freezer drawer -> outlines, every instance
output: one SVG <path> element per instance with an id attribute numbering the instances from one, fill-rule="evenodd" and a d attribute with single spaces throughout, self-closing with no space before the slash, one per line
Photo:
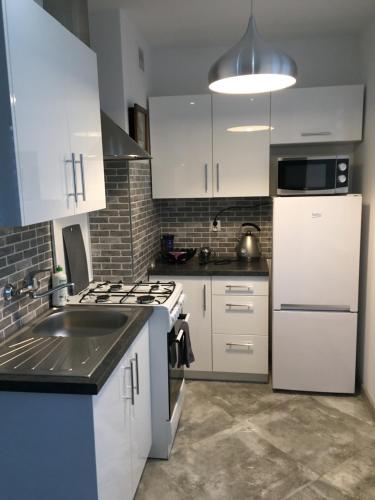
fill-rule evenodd
<path id="1" fill-rule="evenodd" d="M 268 337 L 263 336 L 225 335 L 213 335 L 213 372 L 220 372 L 242 373 L 255 374 L 268 374 Z"/>
<path id="2" fill-rule="evenodd" d="M 230 297 L 224 296 L 213 296 L 212 303 L 212 330 L 214 334 L 219 334 L 268 335 L 268 296 L 255 296 L 251 297 L 237 296 Z"/>
<path id="3" fill-rule="evenodd" d="M 278 389 L 340 393 L 353 393 L 355 388 L 356 345 L 357 329 L 357 313 L 327 312 L 273 311 L 273 346 L 272 353 L 273 357 L 272 366 L 273 389 Z"/>

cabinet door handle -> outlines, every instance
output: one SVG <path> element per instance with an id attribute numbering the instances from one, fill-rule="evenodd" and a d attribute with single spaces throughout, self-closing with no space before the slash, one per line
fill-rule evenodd
<path id="1" fill-rule="evenodd" d="M 208 190 L 208 165 L 209 164 L 205 163 L 205 191 L 207 194 Z"/>
<path id="2" fill-rule="evenodd" d="M 73 185 L 74 191 L 73 193 L 68 193 L 68 197 L 74 197 L 76 204 L 78 201 L 77 186 L 76 167 L 76 163 L 75 154 L 73 153 L 71 154 L 71 158 L 70 160 L 66 160 L 66 164 L 67 163 L 72 165 Z"/>
<path id="3" fill-rule="evenodd" d="M 253 304 L 238 304 L 228 303 L 227 302 L 226 307 L 231 309 L 231 308 L 235 307 L 240 308 L 245 308 L 250 311 L 253 311 Z"/>
<path id="4" fill-rule="evenodd" d="M 129 370 L 130 372 L 131 384 L 131 395 L 129 398 L 128 396 L 123 394 L 124 399 L 129 399 L 131 400 L 131 404 L 134 405 L 135 401 L 134 390 L 134 378 L 132 366 L 132 362 L 130 360 L 130 366 L 126 366 L 124 369 L 124 384 L 126 387 L 126 383 L 125 376 L 126 370 Z"/>
<path id="5" fill-rule="evenodd" d="M 206 312 L 207 310 L 207 294 L 206 285 L 204 285 L 203 288 L 203 311 Z"/>
<path id="6" fill-rule="evenodd" d="M 220 164 L 218 163 L 216 163 L 216 171 L 217 177 L 216 175 L 217 179 L 216 177 L 217 185 L 217 192 L 219 192 L 220 188 Z"/>
<path id="7" fill-rule="evenodd" d="M 139 395 L 140 393 L 139 375 L 139 368 L 138 357 L 138 353 L 136 353 L 135 356 L 134 361 L 135 361 L 136 379 L 136 394 Z"/>
<path id="8" fill-rule="evenodd" d="M 247 347 L 249 349 L 255 345 L 251 343 L 242 343 L 228 342 L 230 343 L 226 343 L 226 346 L 230 348 L 233 347 Z"/>
<path id="9" fill-rule="evenodd" d="M 84 165 L 83 154 L 80 154 L 80 160 L 75 162 L 80 164 L 81 180 L 82 188 L 82 192 L 78 193 L 77 194 L 77 198 L 80 194 L 82 197 L 84 202 L 85 200 L 86 202 L 86 196 L 85 177 L 85 169 Z"/>
<path id="10" fill-rule="evenodd" d="M 332 135 L 332 132 L 328 131 L 319 131 L 317 132 L 301 132 L 301 136 L 304 137 L 323 136 L 327 136 Z"/>

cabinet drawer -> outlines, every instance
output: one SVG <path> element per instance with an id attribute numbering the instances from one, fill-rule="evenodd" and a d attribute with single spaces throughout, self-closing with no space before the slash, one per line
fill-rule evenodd
<path id="1" fill-rule="evenodd" d="M 246 297 L 240 296 L 233 296 L 229 297 L 223 296 L 213 296 L 212 311 L 213 333 L 217 334 L 258 335 L 268 335 L 268 296 L 263 296 Z"/>
<path id="2" fill-rule="evenodd" d="M 219 334 L 221 335 L 213 335 L 213 371 L 222 372 L 264 374 L 268 374 L 268 337 L 263 336 L 235 335 L 237 336 Z"/>
<path id="3" fill-rule="evenodd" d="M 212 277 L 212 291 L 213 295 L 225 295 L 229 296 L 236 295 L 268 295 L 268 279 L 264 277 L 250 277 L 247 279 L 243 277 L 232 277 L 228 278 L 216 277 Z"/>

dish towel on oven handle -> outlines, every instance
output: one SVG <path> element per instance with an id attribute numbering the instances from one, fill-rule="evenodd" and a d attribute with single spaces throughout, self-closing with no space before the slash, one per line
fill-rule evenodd
<path id="1" fill-rule="evenodd" d="M 190 337 L 189 326 L 188 322 L 184 321 L 181 321 L 178 331 L 183 330 L 183 334 L 178 344 L 178 368 L 184 365 L 189 368 L 191 363 L 195 362 L 195 358 L 192 349 Z"/>

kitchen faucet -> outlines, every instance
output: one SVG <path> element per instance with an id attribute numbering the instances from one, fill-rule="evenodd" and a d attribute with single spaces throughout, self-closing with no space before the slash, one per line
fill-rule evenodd
<path id="1" fill-rule="evenodd" d="M 12 297 L 16 296 L 20 297 L 28 295 L 30 298 L 35 299 L 42 298 L 52 294 L 64 288 L 70 288 L 72 293 L 74 293 L 75 284 L 71 282 L 58 285 L 58 286 L 51 288 L 44 292 L 38 292 L 40 285 L 40 281 L 35 277 L 39 274 L 52 271 L 49 269 L 41 269 L 31 272 L 23 287 L 19 288 L 11 284 L 7 284 L 4 288 L 3 297 L 4 295 L 5 300 L 10 301 Z"/>

